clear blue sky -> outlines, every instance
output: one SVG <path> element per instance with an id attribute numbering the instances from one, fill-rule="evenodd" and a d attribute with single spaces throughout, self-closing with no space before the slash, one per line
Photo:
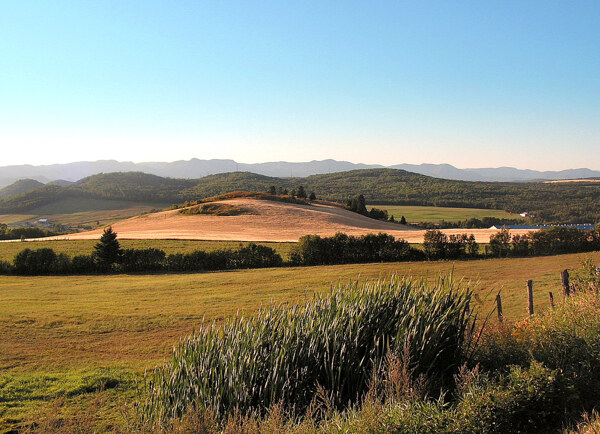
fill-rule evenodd
<path id="1" fill-rule="evenodd" d="M 294 161 L 331 158 L 368 163 L 448 163 L 461 167 L 495 167 L 504 165 L 548 170 L 578 167 L 600 168 L 600 1 L 471 1 L 359 2 L 295 1 L 16 1 L 0 1 L 0 165 L 27 163 L 36 164 L 102 159 L 145 161 L 168 161 L 193 158 L 231 158 L 241 162 Z"/>

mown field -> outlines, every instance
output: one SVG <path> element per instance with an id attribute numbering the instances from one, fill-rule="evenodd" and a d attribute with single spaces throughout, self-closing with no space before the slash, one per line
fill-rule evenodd
<path id="1" fill-rule="evenodd" d="M 453 271 L 456 277 L 464 279 L 463 284 L 476 288 L 476 299 L 483 317 L 492 310 L 495 293 L 502 290 L 505 315 L 510 321 L 523 318 L 527 312 L 525 280 L 535 280 L 535 307 L 539 311 L 549 308 L 548 291 L 552 291 L 560 303 L 559 270 L 566 268 L 575 268 L 589 253 L 548 257 L 449 262 L 398 263 L 267 269 L 195 274 L 44 277 L 0 276 L 0 409 L 0 427 L 13 426 L 36 417 L 37 411 L 65 415 L 98 409 L 88 416 L 104 427 L 122 419 L 123 403 L 135 400 L 135 381 L 140 379 L 144 369 L 151 369 L 163 360 L 180 337 L 191 333 L 204 321 L 218 321 L 237 312 L 250 313 L 272 301 L 281 302 L 301 301 L 316 291 L 325 291 L 338 280 L 375 278 L 393 273 L 433 276 Z M 593 257 L 598 262 L 600 254 L 596 252 Z"/>
<path id="2" fill-rule="evenodd" d="M 368 210 L 372 207 L 386 210 L 390 216 L 393 215 L 395 220 L 400 220 L 403 215 L 409 223 L 420 223 L 427 222 L 438 223 L 442 221 L 453 222 L 461 221 L 472 218 L 482 219 L 484 217 L 491 217 L 505 219 L 520 219 L 521 217 L 517 214 L 512 214 L 506 211 L 490 209 L 464 208 L 441 207 L 425 206 L 404 206 L 382 205 L 367 205 Z"/>
<path id="3" fill-rule="evenodd" d="M 178 253 L 187 253 L 198 250 L 211 251 L 225 249 L 236 249 L 241 245 L 248 244 L 235 241 L 209 241 L 187 240 L 125 240 L 119 239 L 119 243 L 123 249 L 127 249 L 131 248 L 138 249 L 155 248 L 163 250 L 167 255 Z M 59 253 L 64 253 L 70 256 L 88 254 L 92 253 L 97 240 L 77 240 L 59 241 L 37 241 L 0 243 L 0 260 L 8 261 L 12 261 L 17 253 L 27 248 L 31 249 L 50 248 Z M 257 244 L 259 244 L 271 247 L 285 259 L 287 259 L 295 243 L 284 243 L 262 242 Z"/>

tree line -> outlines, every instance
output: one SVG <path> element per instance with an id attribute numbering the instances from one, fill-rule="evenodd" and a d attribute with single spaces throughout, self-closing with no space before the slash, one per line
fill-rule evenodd
<path id="1" fill-rule="evenodd" d="M 472 234 L 447 235 L 437 229 L 427 231 L 421 248 L 384 233 L 363 235 L 358 237 L 338 233 L 331 237 L 308 235 L 301 238 L 286 261 L 270 247 L 251 243 L 234 250 L 199 251 L 166 255 L 164 251 L 155 248 L 141 249 L 121 249 L 115 232 L 110 228 L 106 230 L 91 254 L 71 257 L 48 248 L 32 250 L 28 248 L 18 253 L 12 263 L 0 261 L 0 273 L 21 275 L 122 273 L 135 272 L 196 272 L 269 267 L 327 265 L 356 263 L 467 259 L 494 257 L 542 256 L 547 255 L 596 251 L 600 250 L 600 230 L 584 231 L 580 229 L 567 227 L 552 227 L 523 235 L 517 234 L 513 235 L 505 229 L 492 236 L 488 245 L 482 250 Z"/>
<path id="2" fill-rule="evenodd" d="M 30 238 L 38 238 L 58 235 L 65 232 L 63 226 L 57 226 L 52 230 L 44 229 L 36 227 L 14 228 L 9 228 L 8 225 L 0 223 L 0 240 L 12 240 Z"/>

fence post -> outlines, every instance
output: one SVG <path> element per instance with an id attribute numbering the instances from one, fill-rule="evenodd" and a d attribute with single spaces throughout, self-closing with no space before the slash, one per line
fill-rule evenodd
<path id="1" fill-rule="evenodd" d="M 532 279 L 527 281 L 528 299 L 528 306 L 529 314 L 531 317 L 534 313 L 533 296 L 533 283 Z"/>
<path id="2" fill-rule="evenodd" d="M 503 322 L 503 317 L 502 302 L 500 292 L 499 292 L 496 297 L 497 308 L 498 318 L 500 322 Z"/>
<path id="3" fill-rule="evenodd" d="M 555 308 L 554 297 L 553 299 L 553 294 L 550 290 L 549 295 L 550 303 L 553 310 Z"/>
<path id="4" fill-rule="evenodd" d="M 561 272 L 561 282 L 562 286 L 563 294 L 565 297 L 569 297 L 570 295 L 569 274 L 567 269 L 566 269 Z"/>

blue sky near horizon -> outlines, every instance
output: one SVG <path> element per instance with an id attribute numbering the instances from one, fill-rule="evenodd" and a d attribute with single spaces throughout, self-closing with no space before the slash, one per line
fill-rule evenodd
<path id="1" fill-rule="evenodd" d="M 448 163 L 460 167 L 489 167 L 508 166 L 546 170 L 581 167 L 600 168 L 600 2 L 511 1 L 413 2 L 389 1 L 362 2 L 102 1 L 8 1 L 0 2 L 0 141 L 3 151 L 0 165 L 31 163 L 38 164 L 103 159 L 142 161 L 168 161 L 193 158 L 231 158 L 240 162 L 301 161 L 330 158 L 388 165 L 402 163 Z"/>

